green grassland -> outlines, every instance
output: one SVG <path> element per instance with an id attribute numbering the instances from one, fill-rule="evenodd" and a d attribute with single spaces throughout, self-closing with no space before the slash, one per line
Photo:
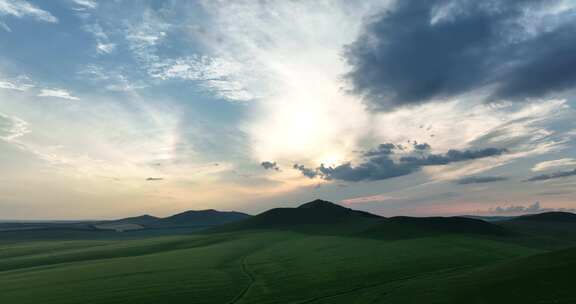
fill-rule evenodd
<path id="1" fill-rule="evenodd" d="M 262 230 L 150 238 L 135 240 L 81 240 L 8 242 L 0 247 L 0 303 L 459 303 L 463 299 L 470 303 L 512 303 L 504 296 L 510 288 L 521 288 L 517 292 L 527 294 L 538 292 L 555 297 L 551 303 L 572 303 L 575 299 L 558 288 L 571 270 L 576 270 L 573 251 L 554 253 L 564 258 L 551 258 L 546 250 L 478 236 L 449 234 L 393 240 L 359 237 L 315 234 L 273 230 Z M 537 261 L 553 261 L 555 267 L 546 268 L 547 262 L 538 266 Z M 549 282 L 533 283 L 541 276 L 549 277 Z M 529 295 L 522 303 L 533 303 Z M 515 274 L 522 279 L 515 280 Z"/>
<path id="2" fill-rule="evenodd" d="M 576 293 L 571 292 L 573 275 L 576 271 L 576 216 L 570 214 L 540 215 L 512 220 L 497 225 L 476 219 L 457 217 L 414 218 L 406 217 L 385 218 L 349 209 L 324 201 L 315 201 L 296 208 L 277 208 L 247 219 L 206 230 L 152 229 L 124 232 L 61 230 L 12 231 L 0 233 L 0 303 L 16 304 L 39 303 L 47 304 L 174 303 L 222 304 L 285 303 L 299 304 L 310 303 L 337 304 L 404 303 L 549 303 L 576 304 Z"/>

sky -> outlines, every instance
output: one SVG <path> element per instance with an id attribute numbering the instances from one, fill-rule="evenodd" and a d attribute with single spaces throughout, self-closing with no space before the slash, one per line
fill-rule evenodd
<path id="1" fill-rule="evenodd" d="M 386 216 L 401 215 L 516 214 L 556 210 L 574 211 L 576 201 L 576 2 L 568 0 L 469 0 L 265 1 L 188 1 L 0 0 L 0 219 L 97 219 L 149 214 L 164 216 L 190 209 L 238 210 L 254 214 L 276 207 L 290 207 L 318 198 Z"/>

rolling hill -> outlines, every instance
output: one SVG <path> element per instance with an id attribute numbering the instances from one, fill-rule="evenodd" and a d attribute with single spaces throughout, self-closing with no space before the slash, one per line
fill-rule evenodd
<path id="1" fill-rule="evenodd" d="M 405 301 L 409 303 L 430 303 L 431 295 L 435 303 L 492 303 L 496 304 L 521 303 L 546 303 L 569 304 L 576 303 L 576 295 L 572 290 L 573 283 L 572 278 L 576 268 L 576 248 L 562 250 L 537 254 L 510 260 L 479 268 L 463 273 L 435 277 L 432 285 L 430 280 L 416 280 L 405 285 L 392 292 L 387 299 L 392 303 Z"/>
<path id="2" fill-rule="evenodd" d="M 323 200 L 315 200 L 293 208 L 275 208 L 264 212 L 245 220 L 220 227 L 215 230 L 216 231 L 254 230 L 255 229 L 276 229 L 323 233 L 342 233 L 354 231 L 361 231 L 383 219 L 383 217 L 366 212 L 351 209 Z"/>
<path id="3" fill-rule="evenodd" d="M 387 239 L 397 239 L 423 237 L 446 234 L 462 234 L 479 235 L 502 236 L 509 234 L 504 228 L 482 220 L 463 217 L 408 217 L 400 216 L 386 219 L 382 221 L 377 225 L 361 233 L 361 236 L 373 237 Z"/>
<path id="4" fill-rule="evenodd" d="M 520 216 L 509 220 L 498 222 L 498 225 L 510 230 L 526 236 L 534 237 L 542 239 L 547 239 L 551 244 L 558 243 L 558 245 L 554 245 L 554 247 L 576 246 L 576 214 L 565 212 L 546 212 L 544 213 Z"/>

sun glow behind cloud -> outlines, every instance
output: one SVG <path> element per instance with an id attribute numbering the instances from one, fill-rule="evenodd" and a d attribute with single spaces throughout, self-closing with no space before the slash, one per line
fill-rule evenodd
<path id="1" fill-rule="evenodd" d="M 245 1 L 230 3 L 206 4 L 213 23 L 208 34 L 204 38 L 209 48 L 214 49 L 214 55 L 236 64 L 239 68 L 228 76 L 231 81 L 238 83 L 256 99 L 256 110 L 244 125 L 251 139 L 253 158 L 257 160 L 273 159 L 289 167 L 293 161 L 334 164 L 342 162 L 352 157 L 351 151 L 357 148 L 360 138 L 366 134 L 369 116 L 359 98 L 348 94 L 342 87 L 342 76 L 348 68 L 341 56 L 341 49 L 355 38 L 369 8 L 377 5 L 367 4 L 356 10 L 336 2 L 280 2 L 270 3 Z M 340 30 L 334 31 L 336 24 Z"/>

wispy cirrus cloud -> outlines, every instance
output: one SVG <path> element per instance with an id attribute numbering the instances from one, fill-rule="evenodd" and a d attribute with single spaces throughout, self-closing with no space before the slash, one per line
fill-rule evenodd
<path id="1" fill-rule="evenodd" d="M 500 176 L 469 176 L 471 177 L 466 177 L 455 181 L 456 184 L 463 185 L 478 184 L 482 184 L 498 182 L 510 180 L 509 179 L 508 177 Z"/>
<path id="2" fill-rule="evenodd" d="M 73 4 L 77 7 L 74 9 L 83 11 L 84 10 L 96 9 L 98 6 L 98 2 L 97 2 L 94 0 L 72 0 Z"/>
<path id="3" fill-rule="evenodd" d="M 48 97 L 64 99 L 68 100 L 77 101 L 81 99 L 73 95 L 68 91 L 64 89 L 54 88 L 52 89 L 41 89 L 37 96 L 42 97 Z"/>
<path id="4" fill-rule="evenodd" d="M 38 7 L 24 0 L 0 0 L 0 17 L 7 17 L 24 18 L 29 17 L 36 20 L 51 23 L 57 23 L 58 19 L 49 12 Z M 0 19 L 0 23 L 5 29 L 10 30 L 10 28 L 4 23 Z"/>
<path id="5" fill-rule="evenodd" d="M 555 160 L 545 161 L 538 163 L 532 167 L 531 171 L 535 172 L 548 170 L 553 168 L 571 166 L 576 166 L 576 159 L 570 158 L 562 158 L 564 159 L 559 159 Z"/>
<path id="6" fill-rule="evenodd" d="M 95 64 L 90 64 L 83 67 L 78 71 L 78 75 L 87 80 L 102 86 L 108 91 L 123 92 L 131 92 L 148 87 L 149 85 L 146 81 L 139 79 L 134 80 L 127 76 L 127 73 L 123 67 L 111 67 L 105 68 Z"/>
<path id="7" fill-rule="evenodd" d="M 19 91 L 26 91 L 30 89 L 35 87 L 36 86 L 30 83 L 28 78 L 26 77 L 19 77 L 19 78 L 12 80 L 0 79 L 0 89 L 3 89 Z"/>
<path id="8" fill-rule="evenodd" d="M 84 30 L 89 33 L 93 35 L 96 41 L 96 52 L 99 54 L 109 54 L 113 52 L 116 48 L 116 44 L 111 42 L 109 37 L 99 23 L 95 23 L 84 26 Z"/>
<path id="9" fill-rule="evenodd" d="M 17 117 L 7 115 L 0 113 L 0 139 L 11 142 L 24 135 L 30 132 L 27 122 Z"/>
<path id="10" fill-rule="evenodd" d="M 531 182 L 544 181 L 557 179 L 573 177 L 576 176 L 576 169 L 572 169 L 574 170 L 570 170 L 558 171 L 547 174 L 543 174 L 534 176 L 527 179 L 526 180 L 527 182 Z"/>
<path id="11" fill-rule="evenodd" d="M 256 97 L 244 88 L 242 83 L 235 80 L 234 79 L 241 70 L 241 66 L 236 62 L 226 60 L 222 58 L 203 56 L 192 56 L 180 58 L 162 60 L 152 64 L 149 68 L 149 72 L 152 77 L 165 80 L 172 79 L 178 79 L 198 82 L 202 87 L 218 96 L 231 101 L 247 101 L 252 100 Z"/>

